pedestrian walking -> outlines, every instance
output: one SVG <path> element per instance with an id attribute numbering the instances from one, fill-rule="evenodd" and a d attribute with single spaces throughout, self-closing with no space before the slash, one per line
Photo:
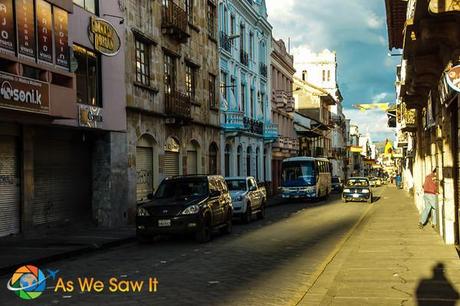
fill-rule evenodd
<path id="1" fill-rule="evenodd" d="M 425 181 L 423 186 L 424 192 L 424 204 L 425 206 L 423 210 L 421 216 L 420 214 L 419 228 L 423 228 L 427 222 L 431 213 L 432 225 L 433 227 L 436 226 L 437 218 L 437 213 L 436 215 L 437 207 L 437 195 L 436 172 L 436 168 L 430 174 L 426 176 Z"/>

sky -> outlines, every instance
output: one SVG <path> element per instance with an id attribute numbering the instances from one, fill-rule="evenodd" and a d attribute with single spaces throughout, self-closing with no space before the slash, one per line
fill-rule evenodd
<path id="1" fill-rule="evenodd" d="M 339 87 L 344 98 L 343 104 L 345 116 L 358 125 L 362 134 L 370 133 L 373 141 L 381 141 L 387 138 L 394 138 L 394 130 L 387 128 L 387 117 L 383 111 L 370 111 L 362 112 L 353 108 L 352 104 L 376 102 L 395 102 L 395 67 L 401 58 L 388 56 L 388 41 L 384 0 L 266 0 L 269 20 L 273 27 L 273 36 L 277 39 L 282 39 L 287 43 L 289 36 L 291 40 L 291 53 L 299 60 L 311 52 L 319 52 L 325 49 L 336 51 L 338 62 L 338 79 Z"/>

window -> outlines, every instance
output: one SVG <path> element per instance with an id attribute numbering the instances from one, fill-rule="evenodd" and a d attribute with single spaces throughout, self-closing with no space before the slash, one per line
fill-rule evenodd
<path id="1" fill-rule="evenodd" d="M 245 96 L 246 88 L 245 86 L 242 82 L 241 87 L 241 110 L 244 114 L 245 113 L 246 107 L 245 108 L 246 100 Z"/>
<path id="2" fill-rule="evenodd" d="M 230 21 L 230 33 L 232 37 L 235 35 L 235 16 L 232 15 Z M 233 47 L 234 41 L 234 39 L 231 39 L 231 43 Z"/>
<path id="3" fill-rule="evenodd" d="M 326 79 L 326 71 L 324 70 L 322 70 L 322 81 L 324 82 Z"/>
<path id="4" fill-rule="evenodd" d="M 249 55 L 251 59 L 254 59 L 253 48 L 253 46 L 254 36 L 252 32 L 250 32 L 249 37 Z"/>
<path id="5" fill-rule="evenodd" d="M 331 75 L 331 71 L 329 69 L 327 72 L 327 80 L 329 83 Z"/>
<path id="6" fill-rule="evenodd" d="M 258 147 L 256 150 L 256 178 L 258 181 L 260 177 L 259 176 L 259 165 L 260 151 Z"/>
<path id="7" fill-rule="evenodd" d="M 193 24 L 193 0 L 185 0 L 186 10 L 188 22 Z"/>
<path id="8" fill-rule="evenodd" d="M 254 118 L 254 90 L 255 89 L 251 88 L 250 93 L 250 114 L 251 118 Z"/>
<path id="9" fill-rule="evenodd" d="M 135 41 L 136 63 L 136 81 L 142 84 L 146 85 L 150 85 L 150 79 L 149 58 L 150 60 L 149 53 L 149 46 L 142 42 L 138 40 Z"/>
<path id="10" fill-rule="evenodd" d="M 218 150 L 217 146 L 214 142 L 212 143 L 211 144 L 209 150 L 209 174 L 213 175 L 217 174 L 217 152 Z"/>
<path id="11" fill-rule="evenodd" d="M 242 150 L 242 146 L 240 146 L 242 145 L 238 146 L 237 153 L 237 175 L 240 176 L 241 176 L 241 160 Z"/>
<path id="12" fill-rule="evenodd" d="M 186 69 L 185 74 L 185 81 L 186 93 L 188 97 L 192 100 L 196 99 L 195 98 L 196 89 L 195 72 L 195 68 L 187 62 L 185 69 Z"/>
<path id="13" fill-rule="evenodd" d="M 208 1 L 207 8 L 207 20 L 208 34 L 213 38 L 217 37 L 216 36 L 216 8 L 212 2 Z"/>
<path id="14" fill-rule="evenodd" d="M 164 72 L 165 92 L 166 94 L 170 94 L 174 92 L 176 87 L 176 78 L 175 63 L 175 59 L 171 56 L 167 54 L 164 54 Z"/>
<path id="15" fill-rule="evenodd" d="M 227 99 L 227 73 L 223 71 L 221 71 L 221 82 L 220 87 L 222 96 L 226 101 Z"/>
<path id="16" fill-rule="evenodd" d="M 73 0 L 73 3 L 77 5 L 94 14 L 96 14 L 96 6 L 97 0 Z"/>
<path id="17" fill-rule="evenodd" d="M 228 143 L 225 147 L 225 176 L 228 177 L 230 176 L 230 153 L 231 149 L 229 144 Z"/>
<path id="18" fill-rule="evenodd" d="M 262 115 L 264 115 L 265 111 L 264 102 L 265 97 L 264 93 L 259 93 L 261 108 Z"/>
<path id="19" fill-rule="evenodd" d="M 240 50 L 245 50 L 245 29 L 244 25 L 240 25 Z"/>
<path id="20" fill-rule="evenodd" d="M 73 48 L 75 57 L 78 63 L 78 68 L 75 72 L 77 81 L 77 103 L 86 104 L 96 106 L 101 106 L 100 89 L 100 76 L 99 59 L 95 53 L 91 51 L 74 44 Z"/>
<path id="21" fill-rule="evenodd" d="M 217 106 L 216 91 L 216 78 L 214 75 L 210 74 L 209 75 L 209 98 L 210 108 L 215 109 L 217 109 L 218 105 Z"/>
<path id="22" fill-rule="evenodd" d="M 308 77 L 307 72 L 307 70 L 304 70 L 302 73 L 302 79 L 303 81 L 307 81 L 307 75 Z"/>
<path id="23" fill-rule="evenodd" d="M 249 147 L 247 149 L 246 161 L 247 171 L 247 176 L 251 176 L 251 159 L 252 149 L 253 148 Z"/>

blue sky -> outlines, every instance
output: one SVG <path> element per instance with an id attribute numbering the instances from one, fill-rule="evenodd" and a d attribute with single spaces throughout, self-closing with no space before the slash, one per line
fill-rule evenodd
<path id="1" fill-rule="evenodd" d="M 301 58 L 303 54 L 313 51 L 318 52 L 326 48 L 337 52 L 338 62 L 338 81 L 344 100 L 344 107 L 346 116 L 359 125 L 362 133 L 370 133 L 374 141 L 383 140 L 388 137 L 394 138 L 394 132 L 386 126 L 386 115 L 380 111 L 361 112 L 352 108 L 352 104 L 384 101 L 394 102 L 395 98 L 394 82 L 395 78 L 395 66 L 401 58 L 388 56 L 388 49 L 385 8 L 384 0 L 266 0 L 270 23 L 273 27 L 273 34 L 276 39 L 281 38 L 286 41 L 291 37 L 291 52 L 296 57 Z"/>

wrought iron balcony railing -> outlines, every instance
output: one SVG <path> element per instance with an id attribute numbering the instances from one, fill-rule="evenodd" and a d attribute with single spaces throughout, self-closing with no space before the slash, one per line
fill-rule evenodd
<path id="1" fill-rule="evenodd" d="M 224 121 L 222 125 L 225 130 L 233 131 L 242 130 L 244 129 L 244 125 L 243 120 L 244 122 L 244 116 L 243 112 L 235 111 L 237 112 L 227 111 L 225 112 L 224 113 Z"/>
<path id="2" fill-rule="evenodd" d="M 232 43 L 230 38 L 229 40 L 229 37 L 225 32 L 221 31 L 220 34 L 220 44 L 221 48 L 227 51 L 227 52 L 231 52 Z"/>
<path id="3" fill-rule="evenodd" d="M 249 64 L 249 57 L 248 53 L 243 50 L 240 50 L 240 61 L 243 65 L 248 66 Z"/>
<path id="4" fill-rule="evenodd" d="M 191 119 L 191 102 L 190 98 L 187 94 L 177 91 L 173 91 L 170 93 L 165 93 L 165 111 L 166 115 L 171 116 L 176 118 L 187 119 Z"/>
<path id="5" fill-rule="evenodd" d="M 187 12 L 178 5 L 172 0 L 164 0 L 162 10 L 162 29 L 163 33 L 171 36 L 176 39 L 182 43 L 185 43 L 190 36 L 187 31 L 188 23 L 188 19 Z"/>
<path id="6" fill-rule="evenodd" d="M 272 124 L 265 124 L 264 127 L 264 138 L 268 140 L 275 140 L 279 137 L 278 130 L 278 125 L 276 124 L 270 123 Z"/>
<path id="7" fill-rule="evenodd" d="M 260 135 L 263 135 L 264 131 L 264 126 L 263 122 L 253 119 L 246 117 L 243 118 L 243 123 L 246 130 L 249 132 Z"/>

